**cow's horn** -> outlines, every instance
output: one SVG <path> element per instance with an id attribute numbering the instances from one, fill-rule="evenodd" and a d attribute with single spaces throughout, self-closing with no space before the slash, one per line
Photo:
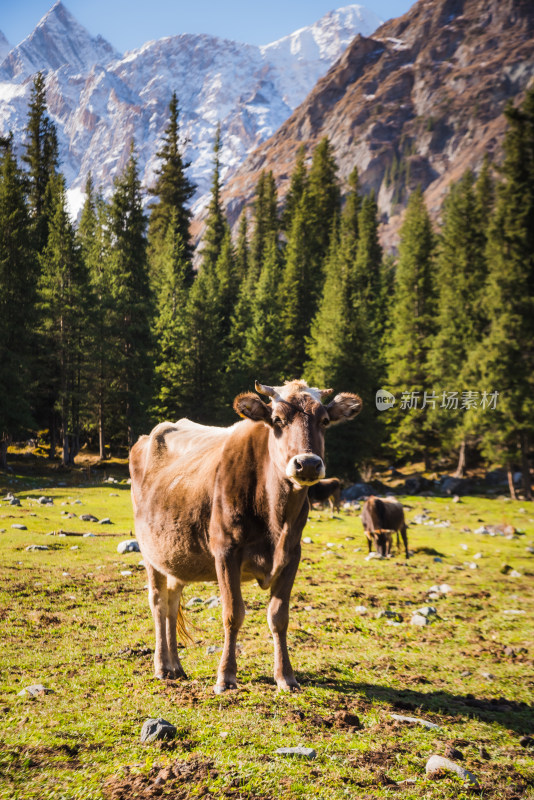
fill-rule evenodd
<path id="1" fill-rule="evenodd" d="M 324 398 L 333 392 L 333 389 L 331 388 L 327 389 L 320 389 L 319 391 L 322 399 Z"/>
<path id="2" fill-rule="evenodd" d="M 272 397 L 275 397 L 277 394 L 276 390 L 270 386 L 261 384 L 257 381 L 255 381 L 255 389 L 258 393 Z"/>

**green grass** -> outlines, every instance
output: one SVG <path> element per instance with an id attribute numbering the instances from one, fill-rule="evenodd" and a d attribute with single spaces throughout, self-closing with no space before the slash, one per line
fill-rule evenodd
<path id="1" fill-rule="evenodd" d="M 22 501 L 21 509 L 1 503 L 0 630 L 0 798 L 73 799 L 148 797 L 329 798 L 464 798 L 469 794 L 456 777 L 428 782 L 424 766 L 430 754 L 443 754 L 449 742 L 465 754 L 463 763 L 479 778 L 483 798 L 534 798 L 533 753 L 518 743 L 523 734 L 533 733 L 534 645 L 532 628 L 534 557 L 525 550 L 534 538 L 534 511 L 529 504 L 469 497 L 457 504 L 438 498 L 406 498 L 408 522 L 425 507 L 434 519 L 451 520 L 451 528 L 409 525 L 409 542 L 415 556 L 407 563 L 398 555 L 387 561 L 365 561 L 367 549 L 358 515 L 342 512 L 339 518 L 313 511 L 305 532 L 314 542 L 305 546 L 291 601 L 290 649 L 302 692 L 289 695 L 276 693 L 272 678 L 272 648 L 265 617 L 268 595 L 252 584 L 244 586 L 247 614 L 240 638 L 239 691 L 221 697 L 213 694 L 218 655 L 207 655 L 207 646 L 222 643 L 220 608 L 196 607 L 188 612 L 194 643 L 180 653 L 189 681 L 161 683 L 152 679 L 153 633 L 140 554 L 117 555 L 117 544 L 133 527 L 127 483 L 57 487 L 57 479 L 13 477 L 0 491 L 12 490 Z M 177 725 L 180 735 L 170 744 L 143 746 L 138 742 L 142 724 L 148 716 L 162 716 Z M 509 522 L 524 534 L 511 539 L 473 534 L 481 523 Z M 423 629 L 410 625 L 411 610 L 429 602 L 438 608 L 439 620 Z M 308 762 L 275 756 L 276 747 L 302 744 L 316 749 L 317 758 Z M 188 777 L 152 785 L 160 767 L 187 762 Z M 405 713 L 439 723 L 439 731 L 392 721 L 390 713 Z M 110 517 L 114 524 L 106 527 L 63 517 L 62 510 Z M 35 699 L 17 696 L 21 688 L 39 682 L 55 692 Z M 336 711 L 356 713 L 362 725 L 358 731 L 338 725 Z M 430 585 L 447 582 L 453 591 L 437 601 L 425 600 Z M 189 586 L 185 598 L 219 593 L 211 583 Z M 388 609 L 401 612 L 402 625 L 389 625 L 377 612 Z M 96 533 L 94 538 L 46 536 L 59 530 Z M 40 506 L 33 500 L 42 494 L 54 497 L 54 507 Z M 514 578 L 499 571 L 505 562 L 522 574 Z M 50 551 L 26 551 L 30 544 L 47 544 Z M 481 551 L 477 570 L 463 565 Z M 504 609 L 524 610 L 524 616 L 505 615 Z M 365 617 L 354 613 L 357 604 L 368 607 Z M 27 524 L 28 531 L 13 530 L 12 523 Z M 490 761 L 480 756 L 480 746 L 490 754 Z"/>

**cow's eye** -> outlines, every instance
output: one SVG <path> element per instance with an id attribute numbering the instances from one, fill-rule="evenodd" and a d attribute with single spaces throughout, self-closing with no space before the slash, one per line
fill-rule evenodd
<path id="1" fill-rule="evenodd" d="M 321 421 L 321 425 L 324 427 L 328 426 L 330 423 L 330 419 L 327 417 L 323 417 Z"/>
<path id="2" fill-rule="evenodd" d="M 284 423 L 285 424 L 283 420 L 280 417 L 276 416 L 272 419 L 273 424 L 279 427 L 283 427 Z"/>

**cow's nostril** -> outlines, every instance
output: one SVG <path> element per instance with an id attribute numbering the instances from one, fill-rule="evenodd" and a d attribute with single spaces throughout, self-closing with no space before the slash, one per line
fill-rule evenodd
<path id="1" fill-rule="evenodd" d="M 302 464 L 299 460 L 295 460 L 294 462 L 297 472 L 301 472 L 303 468 Z"/>
<path id="2" fill-rule="evenodd" d="M 320 472 L 322 469 L 322 467 L 323 465 L 321 460 L 317 460 L 315 467 L 316 467 L 316 472 Z"/>

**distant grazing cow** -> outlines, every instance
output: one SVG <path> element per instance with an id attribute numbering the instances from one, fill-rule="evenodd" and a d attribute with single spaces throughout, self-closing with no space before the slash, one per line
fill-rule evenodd
<path id="1" fill-rule="evenodd" d="M 371 496 L 365 501 L 362 511 L 361 518 L 368 541 L 369 552 L 371 552 L 373 540 L 375 542 L 377 553 L 385 557 L 390 554 L 392 539 L 391 531 L 397 531 L 397 548 L 399 544 L 399 530 L 402 536 L 407 559 L 409 557 L 407 531 L 402 504 L 393 498 L 378 498 Z"/>
<path id="2" fill-rule="evenodd" d="M 336 510 L 339 514 L 340 509 L 341 491 L 341 481 L 336 478 L 331 478 L 322 480 L 310 487 L 308 491 L 308 498 L 312 506 L 316 503 L 323 503 L 328 501 L 332 511 Z"/>
<path id="3" fill-rule="evenodd" d="M 274 643 L 274 677 L 279 688 L 289 690 L 299 688 L 290 663 L 286 640 L 290 594 L 301 556 L 301 534 L 309 514 L 308 488 L 324 477 L 324 429 L 329 425 L 351 419 L 361 411 L 361 399 L 355 394 L 341 393 L 325 406 L 321 399 L 332 391 L 309 388 L 304 381 L 292 381 L 280 388 L 256 384 L 256 391 L 271 398 L 268 404 L 253 393 L 242 393 L 234 399 L 234 410 L 245 419 L 228 428 L 206 427 L 185 419 L 158 424 L 149 436 L 142 436 L 131 450 L 130 467 L 136 534 L 148 573 L 149 599 L 156 630 L 155 673 L 158 678 L 186 677 L 177 652 L 176 632 L 185 628 L 179 600 L 185 583 L 217 580 L 220 588 L 225 639 L 215 689 L 217 693 L 236 688 L 236 640 L 245 612 L 240 583 L 254 579 L 271 593 L 267 616 Z"/>

